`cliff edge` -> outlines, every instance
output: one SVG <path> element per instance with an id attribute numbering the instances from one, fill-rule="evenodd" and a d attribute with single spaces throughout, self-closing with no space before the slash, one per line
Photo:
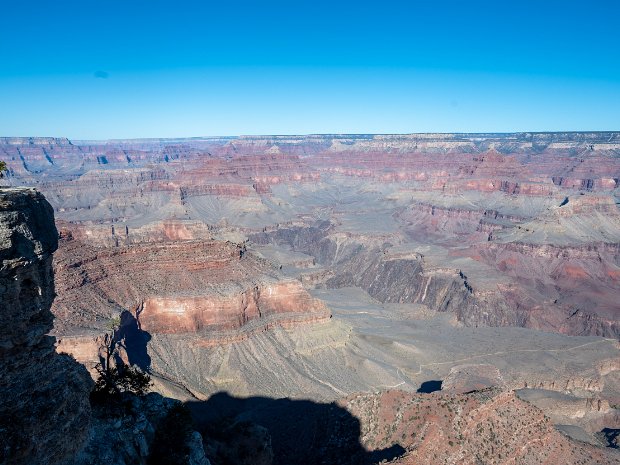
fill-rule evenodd
<path id="1" fill-rule="evenodd" d="M 0 317 L 3 323 L 0 328 L 0 464 L 55 464 L 71 458 L 83 444 L 89 429 L 90 413 L 89 395 L 92 385 L 92 381 L 85 368 L 70 357 L 57 354 L 54 347 L 55 338 L 47 335 L 53 326 L 53 315 L 50 310 L 55 294 L 51 254 L 57 249 L 57 235 L 52 208 L 42 195 L 32 188 L 0 189 Z"/>

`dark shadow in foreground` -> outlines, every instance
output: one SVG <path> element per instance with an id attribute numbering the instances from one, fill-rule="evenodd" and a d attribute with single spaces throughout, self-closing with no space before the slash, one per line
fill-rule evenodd
<path id="1" fill-rule="evenodd" d="M 264 449 L 268 446 L 270 436 L 274 465 L 309 465 L 318 464 L 363 465 L 379 463 L 384 460 L 391 460 L 404 454 L 405 450 L 399 443 L 377 451 L 367 451 L 360 442 L 361 430 L 360 421 L 345 409 L 333 403 L 325 404 L 305 400 L 275 399 L 261 397 L 237 398 L 224 393 L 217 393 L 205 401 L 187 402 L 197 428 L 203 435 L 206 448 L 218 464 L 261 464 L 260 455 L 266 456 Z M 251 436 L 256 436 L 253 442 Z"/>
<path id="2" fill-rule="evenodd" d="M 427 381 L 422 383 L 420 387 L 417 391 L 419 393 L 430 393 L 438 391 L 440 391 L 442 387 L 442 381 L 440 380 L 430 380 L 432 381 Z"/>

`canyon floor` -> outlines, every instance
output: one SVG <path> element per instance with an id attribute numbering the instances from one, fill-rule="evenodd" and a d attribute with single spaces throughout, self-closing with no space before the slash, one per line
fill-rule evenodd
<path id="1" fill-rule="evenodd" d="M 121 315 L 120 357 L 151 372 L 160 393 L 202 406 L 217 396 L 339 403 L 361 421 L 359 436 L 366 450 L 402 447 L 403 462 L 432 460 L 433 454 L 456 463 L 507 463 L 536 463 L 545 448 L 566 443 L 556 463 L 616 463 L 620 412 L 620 136 L 616 133 L 515 134 L 374 136 L 276 136 L 204 139 L 70 142 L 64 139 L 1 138 L 0 156 L 10 167 L 8 183 L 36 186 L 52 204 L 61 238 L 53 261 L 57 296 L 53 304 L 58 351 L 70 353 L 92 371 L 110 320 Z M 545 439 L 525 453 L 515 446 L 479 457 L 471 431 L 481 424 L 473 418 L 488 407 L 516 418 L 523 413 Z M 446 407 L 445 421 L 410 413 L 424 422 L 401 423 L 401 409 L 429 402 Z M 264 400 L 256 403 L 261 408 L 238 407 L 234 414 L 266 426 Z M 532 439 L 519 425 L 496 418 L 506 445 L 511 434 Z M 371 434 L 369 429 L 391 415 L 398 417 L 394 431 Z M 285 463 L 290 450 L 276 444 L 275 463 Z M 286 444 L 286 434 L 271 424 L 272 440 Z M 431 432 L 422 443 L 412 439 L 412 428 Z M 452 419 L 452 402 L 469 404 Z M 374 411 L 377 402 L 396 408 L 392 411 Z M 447 441 L 463 444 L 460 449 L 445 446 Z"/>

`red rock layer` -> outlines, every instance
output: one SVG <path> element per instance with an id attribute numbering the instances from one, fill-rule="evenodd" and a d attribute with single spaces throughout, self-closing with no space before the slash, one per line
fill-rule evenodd
<path id="1" fill-rule="evenodd" d="M 618 457 L 614 452 L 571 440 L 557 431 L 543 412 L 516 397 L 514 393 L 491 389 L 463 395 L 449 395 L 441 393 L 417 395 L 400 391 L 388 391 L 376 394 L 363 394 L 351 396 L 338 403 L 361 420 L 361 441 L 367 449 L 383 449 L 398 444 L 406 450 L 405 456 L 390 462 L 404 465 L 425 464 L 538 464 L 561 465 L 565 464 L 620 463 Z"/>
<path id="2" fill-rule="evenodd" d="M 327 308 L 321 303 L 310 296 L 296 280 L 265 285 L 258 285 L 238 293 L 231 293 L 227 295 L 207 295 L 192 297 L 154 297 L 145 299 L 138 313 L 138 320 L 143 330 L 154 333 L 199 333 L 205 330 L 223 330 L 238 329 L 255 320 L 278 322 L 274 317 L 284 316 L 288 323 L 292 315 L 298 315 L 303 322 L 305 317 L 322 319 L 330 316 Z"/>
<path id="3" fill-rule="evenodd" d="M 7 161 L 11 172 L 7 182 L 40 184 L 58 215 L 64 220 L 81 223 L 74 237 L 113 247 L 148 242 L 210 238 L 210 227 L 243 227 L 243 234 L 251 234 L 252 221 L 256 220 L 258 229 L 290 219 L 296 215 L 293 207 L 304 199 L 300 195 L 292 204 L 271 198 L 276 185 L 306 183 L 322 182 L 321 187 L 341 183 L 344 175 L 348 189 L 359 179 L 359 192 L 382 190 L 377 183 L 395 183 L 386 189 L 398 200 L 398 208 L 394 207 L 397 233 L 425 245 L 440 246 L 449 257 L 459 256 L 485 263 L 506 279 L 493 291 L 496 295 L 474 313 L 471 306 L 458 316 L 468 324 L 525 324 L 532 327 L 576 334 L 594 334 L 617 337 L 620 317 L 615 300 L 619 292 L 620 260 L 605 249 L 598 258 L 581 258 L 577 249 L 616 243 L 620 234 L 617 200 L 620 183 L 620 133 L 574 133 L 355 135 L 259 136 L 173 140 L 136 140 L 99 142 L 44 138 L 0 138 L 0 159 Z M 540 254 L 538 248 L 572 245 L 557 257 L 550 258 Z M 308 210 L 300 213 L 299 221 L 312 217 L 317 210 L 312 198 Z M 473 296 L 492 291 L 478 288 L 473 278 L 469 283 Z M 181 221 L 191 218 L 211 223 L 202 227 Z M 494 310 L 498 301 L 506 302 L 509 309 Z M 147 224 L 165 219 L 165 226 Z M 402 205 L 410 193 L 412 204 Z M 469 276 L 474 274 L 465 268 L 461 272 Z M 339 222 L 338 211 L 331 220 Z"/>
<path id="4" fill-rule="evenodd" d="M 161 243 L 146 243 L 120 247 L 100 248 L 87 245 L 77 239 L 65 238 L 61 242 L 55 266 L 58 295 L 53 311 L 66 326 L 58 331 L 70 332 L 70 326 L 87 327 L 98 321 L 102 324 L 118 311 L 128 310 L 135 313 L 143 330 L 155 333 L 197 333 L 238 329 L 256 320 L 277 324 L 280 318 L 288 324 L 329 318 L 329 312 L 325 306 L 306 292 L 298 281 L 283 281 L 269 264 L 245 251 L 241 246 L 221 241 L 198 240 Z"/>

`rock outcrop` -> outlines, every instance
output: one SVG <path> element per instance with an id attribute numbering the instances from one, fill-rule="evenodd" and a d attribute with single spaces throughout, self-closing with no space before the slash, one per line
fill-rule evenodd
<path id="1" fill-rule="evenodd" d="M 493 388 L 462 395 L 449 395 L 438 393 L 417 396 L 398 391 L 388 391 L 378 394 L 353 395 L 340 403 L 361 421 L 361 442 L 368 448 L 383 448 L 398 444 L 406 450 L 404 456 L 392 462 L 403 465 L 425 463 L 451 463 L 474 464 L 481 463 L 558 464 L 596 463 L 615 464 L 620 463 L 618 456 L 612 451 L 571 440 L 556 430 L 550 420 L 538 409 L 519 399 L 514 393 Z"/>
<path id="2" fill-rule="evenodd" d="M 57 234 L 51 207 L 42 195 L 31 189 L 0 189 L 0 310 L 3 323 L 0 328 L 0 462 L 8 464 L 56 464 L 71 458 L 80 448 L 86 439 L 90 418 L 90 406 L 88 397 L 93 383 L 85 368 L 66 355 L 57 354 L 54 346 L 55 338 L 45 335 L 52 329 L 54 317 L 50 310 L 55 294 L 51 254 L 57 249 Z"/>
<path id="3" fill-rule="evenodd" d="M 191 430 L 191 420 L 187 417 L 187 422 L 183 422 L 183 418 L 175 418 L 171 420 L 169 414 L 181 405 L 179 401 L 164 397 L 156 393 L 151 393 L 142 397 L 129 395 L 124 399 L 122 413 L 110 415 L 105 406 L 95 406 L 87 442 L 75 457 L 65 465 L 143 465 L 149 463 L 167 464 L 165 456 L 173 450 L 177 457 L 189 465 L 211 465 L 205 454 L 202 438 L 198 432 Z M 177 430 L 185 430 L 186 436 L 183 444 L 183 435 Z M 170 443 L 171 437 L 179 441 L 179 443 Z M 163 457 L 153 457 L 159 453 Z M 159 440 L 167 443 L 157 444 Z M 176 430 L 166 431 L 171 427 Z"/>
<path id="4" fill-rule="evenodd" d="M 94 383 L 85 367 L 66 354 L 57 354 L 55 346 L 55 338 L 46 334 L 52 331 L 54 316 L 50 310 L 55 294 L 52 254 L 58 247 L 58 233 L 54 224 L 53 210 L 43 196 L 32 188 L 0 189 L 0 279 L 1 315 L 4 322 L 0 330 L 0 463 L 10 465 L 27 465 L 144 464 L 151 453 L 156 434 L 168 412 L 180 402 L 153 393 L 143 398 L 127 393 L 121 410 L 110 416 L 106 406 L 98 405 L 92 410 L 89 396 Z M 208 465 L 200 435 L 190 430 L 185 449 L 190 465 Z M 85 351 L 95 363 L 101 342 L 93 336 Z M 75 338 L 68 344 L 80 355 Z"/>
<path id="5" fill-rule="evenodd" d="M 123 311 L 132 312 L 143 330 L 156 334 L 185 333 L 204 333 L 215 331 L 237 330 L 251 323 L 280 324 L 328 319 L 331 314 L 323 303 L 311 297 L 297 280 L 284 278 L 266 261 L 245 250 L 242 245 L 216 240 L 193 240 L 146 243 L 112 248 L 91 246 L 78 239 L 63 239 L 63 246 L 58 255 L 56 269 L 59 280 L 59 296 L 54 305 L 54 312 L 61 317 L 67 330 L 73 327 L 87 327 L 98 319 L 101 323 Z"/>

